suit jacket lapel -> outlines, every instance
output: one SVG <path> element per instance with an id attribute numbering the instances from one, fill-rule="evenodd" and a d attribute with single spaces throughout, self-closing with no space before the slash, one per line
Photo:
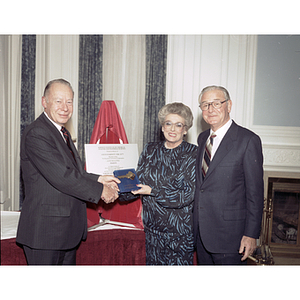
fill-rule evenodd
<path id="1" fill-rule="evenodd" d="M 206 175 L 204 179 L 207 179 L 213 171 L 220 163 L 229 152 L 230 152 L 234 145 L 234 141 L 236 140 L 237 136 L 237 131 L 238 127 L 233 120 L 232 124 L 223 138 L 211 162 Z"/>
<path id="2" fill-rule="evenodd" d="M 70 145 L 72 150 L 74 154 L 77 165 L 78 166 L 80 166 L 81 168 L 82 165 L 78 152 L 71 138 L 70 143 Z M 72 158 L 74 162 L 73 156 Z M 70 151 L 69 152 L 70 154 Z M 72 153 L 71 155 L 72 156 Z"/>
<path id="3" fill-rule="evenodd" d="M 62 148 L 65 152 L 65 153 L 72 161 L 75 166 L 77 166 L 78 162 L 78 154 L 74 144 L 73 145 L 72 139 L 70 142 L 72 150 L 76 158 L 76 163 L 64 139 L 60 133 L 57 129 L 49 120 L 45 115 L 43 112 L 40 116 L 42 122 L 45 123 L 51 132 L 51 133 L 57 140 L 62 147 Z"/>
<path id="4" fill-rule="evenodd" d="M 71 159 L 73 164 L 76 166 L 81 165 L 78 160 L 79 160 L 79 156 L 76 148 L 71 138 L 70 140 L 70 146 L 74 154 L 74 158 L 72 154 L 73 153 L 71 153 L 69 148 L 64 140 L 63 141 L 64 145 L 63 149 L 64 149 L 69 158 Z M 62 137 L 63 140 L 65 138 Z M 74 159 L 75 156 L 75 161 Z"/>

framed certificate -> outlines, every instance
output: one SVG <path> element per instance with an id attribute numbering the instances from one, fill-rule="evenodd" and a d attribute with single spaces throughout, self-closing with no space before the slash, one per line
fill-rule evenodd
<path id="1" fill-rule="evenodd" d="M 136 169 L 138 161 L 138 151 L 137 144 L 85 144 L 86 168 L 87 172 L 96 174 L 101 175 L 112 175 L 114 170 L 129 169 Z"/>
<path id="2" fill-rule="evenodd" d="M 140 183 L 137 175 L 135 169 L 123 169 L 121 170 L 116 170 L 113 172 L 114 176 L 118 178 L 121 182 L 118 186 L 120 191 L 120 193 L 125 193 L 140 189 L 140 188 L 136 186 L 136 185 Z"/>

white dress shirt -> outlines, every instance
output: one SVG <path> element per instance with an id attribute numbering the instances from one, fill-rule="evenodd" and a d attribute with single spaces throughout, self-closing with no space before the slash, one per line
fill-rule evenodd
<path id="1" fill-rule="evenodd" d="M 66 143 L 66 141 L 62 131 L 61 130 L 62 126 L 60 125 L 59 125 L 49 118 L 49 117 L 45 111 L 44 113 L 46 116 L 58 130 L 63 138 Z"/>
<path id="2" fill-rule="evenodd" d="M 216 152 L 223 138 L 227 132 L 230 127 L 232 123 L 232 119 L 229 120 L 229 121 L 215 132 L 216 136 L 213 141 L 212 151 L 211 156 L 211 160 L 213 159 L 214 155 Z M 211 135 L 213 131 L 211 129 L 210 131 L 210 135 Z"/>

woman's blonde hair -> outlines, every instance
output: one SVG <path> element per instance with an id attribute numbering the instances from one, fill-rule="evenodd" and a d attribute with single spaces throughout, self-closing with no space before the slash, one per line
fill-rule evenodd
<path id="1" fill-rule="evenodd" d="M 192 112 L 190 108 L 184 104 L 179 102 L 175 102 L 167 104 L 160 109 L 158 113 L 158 118 L 161 125 L 162 127 L 164 123 L 166 116 L 170 114 L 176 114 L 183 118 L 185 121 L 186 130 L 190 129 L 192 127 L 193 123 L 193 116 Z"/>

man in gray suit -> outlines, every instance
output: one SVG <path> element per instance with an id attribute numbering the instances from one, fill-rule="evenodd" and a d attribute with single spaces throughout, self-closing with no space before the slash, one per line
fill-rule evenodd
<path id="1" fill-rule="evenodd" d="M 238 125 L 230 118 L 232 103 L 228 92 L 225 88 L 218 86 L 209 86 L 204 88 L 199 96 L 200 107 L 202 111 L 203 118 L 211 127 L 198 136 L 198 151 L 196 165 L 196 186 L 194 210 L 194 236 L 197 253 L 198 264 L 207 265 L 231 265 L 246 264 L 246 258 L 256 249 L 256 239 L 259 238 L 263 207 L 263 159 L 261 141 L 257 135 L 249 130 Z"/>
<path id="2" fill-rule="evenodd" d="M 21 165 L 25 197 L 20 216 L 16 241 L 23 247 L 28 265 L 76 265 L 76 251 L 81 241 L 85 239 L 87 235 L 86 201 L 96 203 L 101 199 L 108 203 L 113 202 L 118 196 L 118 190 L 117 185 L 120 181 L 113 176 L 102 176 L 87 173 L 68 132 L 63 128 L 72 115 L 74 93 L 70 83 L 62 79 L 58 79 L 49 82 L 46 87 L 42 99 L 44 111 L 37 119 L 26 128 L 22 136 L 21 145 Z"/>

